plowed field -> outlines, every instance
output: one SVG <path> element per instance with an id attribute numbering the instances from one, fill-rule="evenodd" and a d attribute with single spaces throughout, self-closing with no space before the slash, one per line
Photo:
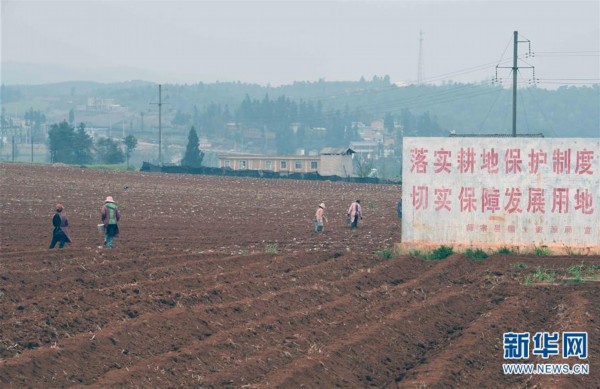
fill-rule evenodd
<path id="1" fill-rule="evenodd" d="M 387 257 L 380 252 L 400 241 L 400 224 L 394 209 L 401 189 L 396 186 L 115 172 L 60 166 L 1 165 L 0 170 L 1 189 L 0 318 L 0 387 L 63 387 L 85 385 L 100 387 L 368 387 L 598 387 L 600 380 L 600 283 L 592 281 L 600 266 L 599 257 L 544 257 L 497 254 L 478 262 L 458 253 L 438 262 L 411 256 Z M 503 332 L 587 331 L 590 337 L 588 360 L 530 357 L 532 363 L 589 363 L 590 375 L 503 375 Z M 113 196 L 122 209 L 121 233 L 112 250 L 98 248 L 102 241 L 97 228 L 101 204 L 107 195 Z M 73 243 L 62 250 L 49 251 L 53 206 L 62 203 L 68 216 Z M 361 198 L 365 217 L 356 231 L 345 226 L 345 211 L 354 198 Z M 312 233 L 312 217 L 319 202 L 326 202 L 328 223 L 323 234 Z M 576 264 L 584 271 L 583 283 L 564 282 Z M 554 276 L 543 282 L 533 275 L 544 270 Z"/>

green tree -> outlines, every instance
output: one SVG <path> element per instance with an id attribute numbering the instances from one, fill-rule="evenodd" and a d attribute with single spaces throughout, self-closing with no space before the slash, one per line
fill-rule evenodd
<path id="1" fill-rule="evenodd" d="M 204 154 L 199 148 L 199 140 L 195 128 L 192 126 L 189 132 L 188 138 L 188 142 L 184 156 L 181 162 L 181 166 L 185 166 L 195 168 L 201 167 L 202 162 Z"/>
<path id="2" fill-rule="evenodd" d="M 74 162 L 80 164 L 88 164 L 92 163 L 93 159 L 92 148 L 93 150 L 93 141 L 90 135 L 87 134 L 85 130 L 85 123 L 80 123 L 77 129 L 74 133 L 73 142 Z"/>
<path id="3" fill-rule="evenodd" d="M 121 163 L 125 161 L 125 155 L 119 146 L 119 144 L 110 138 L 101 138 L 96 142 L 96 146 L 97 158 L 98 162 L 108 164 L 116 164 Z"/>
<path id="4" fill-rule="evenodd" d="M 73 125 L 75 118 L 74 110 L 72 109 L 70 109 L 69 114 L 69 124 Z"/>
<path id="5" fill-rule="evenodd" d="M 355 170 L 358 177 L 363 178 L 368 177 L 374 166 L 374 164 L 373 160 L 357 156 L 356 155 L 354 159 L 355 165 Z"/>
<path id="6" fill-rule="evenodd" d="M 49 150 L 51 159 L 51 162 L 58 162 L 70 164 L 76 163 L 75 159 L 74 146 L 75 133 L 73 128 L 65 121 L 52 125 L 48 133 Z"/>
<path id="7" fill-rule="evenodd" d="M 125 145 L 126 149 L 125 154 L 126 156 L 127 168 L 129 168 L 129 162 L 131 154 L 136 147 L 138 142 L 136 137 L 132 135 L 129 135 L 124 138 L 123 142 Z"/>

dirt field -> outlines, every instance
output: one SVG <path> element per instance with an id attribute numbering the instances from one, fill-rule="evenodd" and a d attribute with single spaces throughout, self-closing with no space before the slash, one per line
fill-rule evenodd
<path id="1" fill-rule="evenodd" d="M 600 295 L 598 282 L 566 283 L 563 278 L 572 276 L 569 267 L 579 264 L 589 277 L 600 269 L 599 257 L 548 257 L 496 255 L 478 262 L 457 254 L 438 262 L 410 256 L 387 258 L 378 252 L 400 241 L 400 224 L 394 208 L 401 188 L 395 186 L 112 172 L 60 166 L 1 165 L 0 170 L 1 195 L 0 314 L 0 387 L 60 387 L 82 385 L 101 387 L 368 387 L 598 387 L 600 380 Z M 584 361 L 569 359 L 567 363 L 589 363 L 590 375 L 503 375 L 503 335 L 507 331 L 588 331 L 590 357 Z M 101 239 L 96 228 L 102 201 L 109 194 L 122 206 L 121 234 L 113 250 L 98 249 Z M 48 251 L 54 203 L 62 202 L 70 221 L 73 244 L 62 250 Z M 344 220 L 347 207 L 355 197 L 361 197 L 365 218 L 356 231 L 347 228 Z M 326 202 L 329 221 L 322 236 L 312 233 L 311 219 L 319 202 Z M 533 275 L 543 269 L 554 273 L 554 282 L 537 282 Z M 564 362 L 560 355 L 544 360 L 536 355 L 525 362 Z"/>

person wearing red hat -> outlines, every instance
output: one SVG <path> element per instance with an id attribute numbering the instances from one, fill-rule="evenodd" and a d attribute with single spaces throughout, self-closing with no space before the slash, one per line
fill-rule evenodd
<path id="1" fill-rule="evenodd" d="M 104 247 L 109 249 L 113 247 L 113 238 L 119 234 L 118 222 L 120 219 L 120 214 L 117 206 L 112 197 L 113 196 L 108 196 L 105 201 L 103 206 L 101 210 L 101 216 L 104 226 L 105 238 Z"/>
<path id="2" fill-rule="evenodd" d="M 54 249 L 56 243 L 59 243 L 59 249 L 62 249 L 66 243 L 71 243 L 71 239 L 68 235 L 68 219 L 64 210 L 63 205 L 57 204 L 55 208 L 56 213 L 53 217 L 52 222 L 54 228 L 50 245 L 48 249 Z"/>

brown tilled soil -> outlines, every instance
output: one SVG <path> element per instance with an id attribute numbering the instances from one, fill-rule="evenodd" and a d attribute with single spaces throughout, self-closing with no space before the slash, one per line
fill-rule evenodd
<path id="1" fill-rule="evenodd" d="M 408 256 L 386 258 L 381 251 L 400 241 L 400 224 L 394 209 L 400 190 L 397 186 L 112 172 L 70 167 L 2 164 L 0 168 L 1 197 L 0 312 L 0 387 L 63 387 L 85 385 L 100 387 L 368 387 L 598 387 L 600 380 L 600 295 L 598 282 L 565 283 L 571 265 L 583 265 L 587 276 L 596 277 L 600 266 L 599 257 L 548 257 L 496 255 L 478 262 L 457 254 L 439 262 Z M 566 331 L 589 332 L 589 376 L 512 376 L 502 374 L 504 331 Z M 98 249 L 102 241 L 96 228 L 102 201 L 109 194 L 122 206 L 121 234 L 113 250 Z M 73 243 L 63 250 L 48 251 L 54 203 L 62 202 L 69 218 Z M 361 197 L 365 216 L 358 230 L 352 231 L 345 224 L 345 211 L 354 198 Z M 326 202 L 329 221 L 323 234 L 312 233 L 311 219 L 319 202 Z M 555 271 L 555 282 L 539 283 L 531 276 L 537 269 Z M 548 360 L 562 364 L 561 357 Z M 527 362 L 543 362 L 536 357 Z"/>

